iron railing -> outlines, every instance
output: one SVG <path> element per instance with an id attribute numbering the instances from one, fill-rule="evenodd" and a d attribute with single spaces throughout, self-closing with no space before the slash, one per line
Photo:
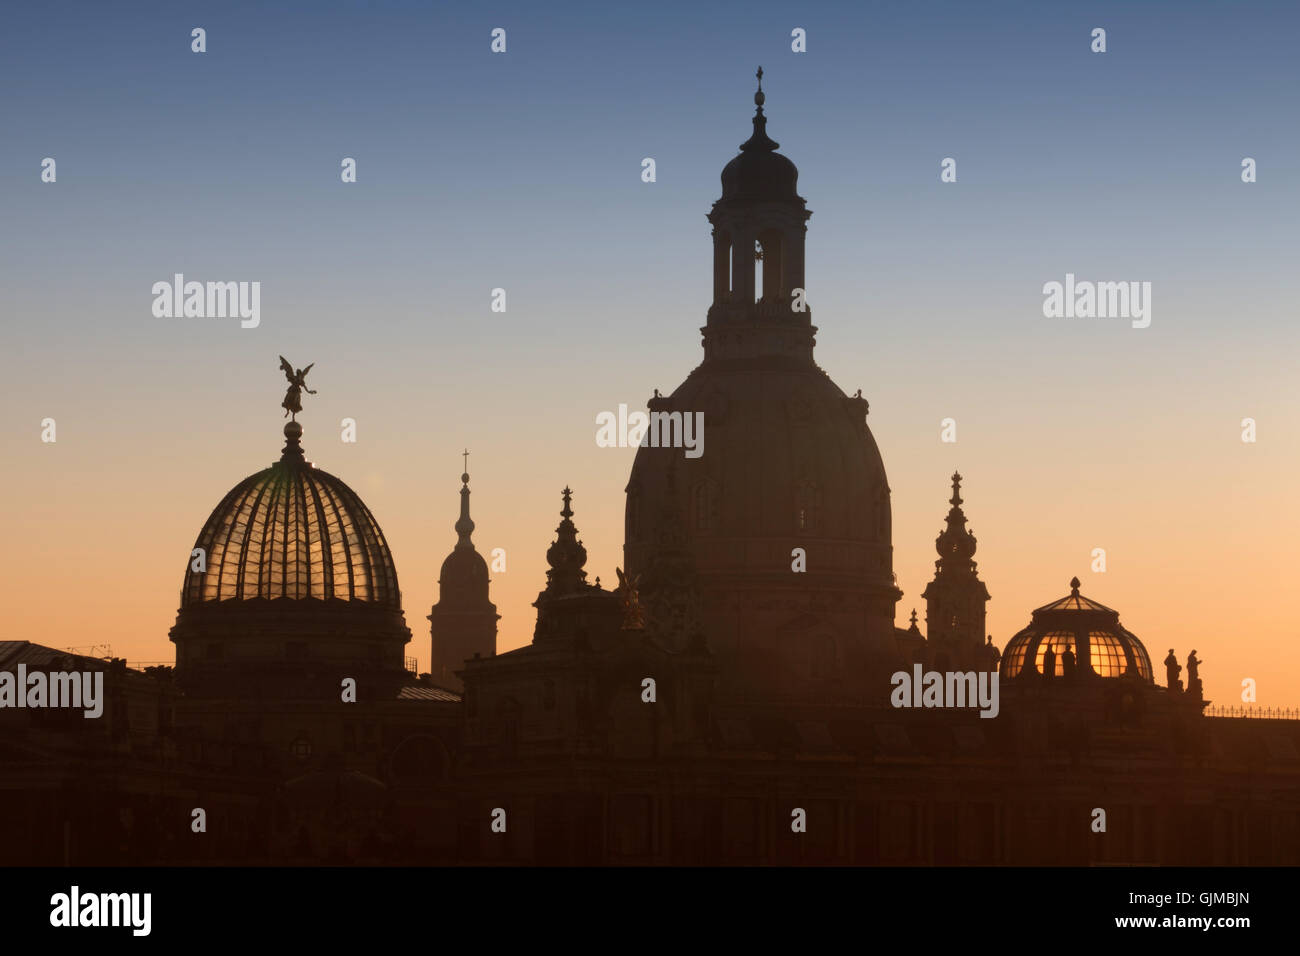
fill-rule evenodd
<path id="1" fill-rule="evenodd" d="M 1212 705 L 1204 710 L 1205 716 L 1239 718 L 1296 719 L 1300 719 L 1300 708 L 1265 708 L 1247 705 L 1240 706 L 1220 705 Z"/>

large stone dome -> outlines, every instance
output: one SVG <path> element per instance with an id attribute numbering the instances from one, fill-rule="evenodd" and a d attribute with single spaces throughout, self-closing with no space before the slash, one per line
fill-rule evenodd
<path id="1" fill-rule="evenodd" d="M 634 568 L 655 549 L 656 517 L 664 512 L 673 494 L 700 573 L 775 574 L 788 584 L 794 546 L 809 550 L 808 579 L 855 587 L 870 581 L 882 587 L 892 586 L 891 517 L 888 486 L 881 454 L 865 422 L 867 403 L 863 398 L 847 396 L 820 368 L 758 358 L 745 361 L 723 361 L 701 365 L 669 397 L 650 400 L 651 411 L 703 415 L 703 455 L 690 459 L 681 448 L 639 448 L 628 485 L 626 539 L 629 564 Z"/>

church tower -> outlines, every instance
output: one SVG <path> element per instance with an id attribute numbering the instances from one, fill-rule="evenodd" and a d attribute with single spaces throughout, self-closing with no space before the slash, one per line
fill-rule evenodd
<path id="1" fill-rule="evenodd" d="M 811 363 L 814 332 L 810 313 L 803 299 L 806 222 L 813 215 L 796 191 L 798 171 L 794 163 L 775 151 L 780 145 L 767 136 L 760 68 L 752 136 L 740 146 L 740 153 L 722 170 L 722 198 L 716 202 L 707 217 L 713 227 L 713 298 L 704 332 L 705 358 L 750 357 L 766 354 L 781 354 Z"/>
<path id="2" fill-rule="evenodd" d="M 679 651 L 702 643 L 716 659 L 721 695 L 752 700 L 861 700 L 864 694 L 886 693 L 898 653 L 893 614 L 900 595 L 893 576 L 890 491 L 879 449 L 866 422 L 868 403 L 861 393 L 847 394 L 815 363 L 815 333 L 805 294 L 805 238 L 810 212 L 798 191 L 798 169 L 768 136 L 760 69 L 750 136 L 721 171 L 721 194 L 711 207 L 713 292 L 702 332 L 703 360 L 670 395 L 654 394 L 647 406 L 663 430 L 687 421 L 697 422 L 701 442 L 693 449 L 666 441 L 640 444 L 626 489 L 625 570 L 642 581 L 641 595 L 660 641 Z M 688 576 L 692 593 L 681 591 Z"/>
<path id="3" fill-rule="evenodd" d="M 459 541 L 443 563 L 439 580 L 439 600 L 432 608 L 428 618 L 431 624 L 431 674 L 436 684 L 460 692 L 463 683 L 455 674 L 467 659 L 475 656 L 490 657 L 496 654 L 497 622 L 500 616 L 489 599 L 488 565 L 472 544 L 471 535 L 475 526 L 470 516 L 468 471 L 462 474 L 460 514 L 455 526 Z"/>
<path id="4" fill-rule="evenodd" d="M 960 474 L 955 472 L 951 479 L 953 489 L 946 527 L 936 539 L 936 549 L 940 557 L 936 562 L 936 575 L 921 596 L 927 601 L 927 637 L 936 667 L 945 663 L 950 667 L 970 667 L 981 661 L 984 653 L 986 604 L 990 596 L 983 582 L 979 580 L 973 556 L 976 550 L 976 538 L 966 527 L 966 517 L 961 509 Z"/>

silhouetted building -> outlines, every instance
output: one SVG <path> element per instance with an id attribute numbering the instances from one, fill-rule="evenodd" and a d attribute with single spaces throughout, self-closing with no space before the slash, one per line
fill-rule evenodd
<path id="1" fill-rule="evenodd" d="M 443 563 L 431 622 L 431 676 L 414 678 L 394 561 L 373 514 L 343 482 L 306 462 L 294 420 L 279 462 L 237 484 L 205 521 L 187 568 L 175 627 L 176 667 L 141 672 L 84 657 L 71 667 L 108 669 L 111 705 L 103 722 L 55 711 L 0 709 L 0 823 L 7 862 L 362 862 L 1060 864 L 1300 863 L 1300 720 L 1209 718 L 1194 655 L 1185 692 L 1171 649 L 1165 688 L 1155 684 L 1149 654 L 1113 611 L 1078 592 L 1038 608 L 1000 656 L 984 634 L 986 591 L 954 474 L 951 506 L 926 600 L 927 629 L 896 627 L 889 488 L 860 394 L 847 397 L 813 362 L 814 333 L 804 291 L 805 202 L 796 194 L 797 170 L 766 135 L 761 89 L 751 137 L 722 172 L 722 198 L 714 204 L 714 299 L 704 327 L 704 360 L 672 394 L 649 400 L 662 438 L 702 411 L 708 436 L 701 457 L 669 442 L 639 447 L 627 488 L 625 562 L 616 591 L 589 580 L 570 489 L 565 489 L 531 643 L 497 655 L 487 565 L 471 543 L 468 474 L 463 474 L 457 546 Z M 54 650 L 0 642 L 0 672 L 20 659 L 54 665 Z M 282 407 L 296 416 L 306 373 L 281 360 L 290 384 Z M 207 833 L 189 829 L 195 807 L 207 811 Z"/>
<path id="2" fill-rule="evenodd" d="M 939 554 L 935 576 L 921 596 L 927 601 L 927 635 L 936 668 L 945 671 L 951 666 L 963 669 L 988 664 L 984 651 L 986 604 L 990 597 L 985 585 L 979 580 L 973 556 L 976 550 L 976 538 L 966 527 L 966 517 L 961 507 L 960 474 L 952 475 L 953 492 L 946 527 L 936 539 L 935 547 Z"/>
<path id="3" fill-rule="evenodd" d="M 458 673 L 466 660 L 475 657 L 492 657 L 496 652 L 497 620 L 496 606 L 489 599 L 488 565 L 472 544 L 471 536 L 475 526 L 470 516 L 468 472 L 461 475 L 460 514 L 455 526 L 459 541 L 443 563 L 439 579 L 439 600 L 432 608 L 429 616 L 431 636 L 431 658 L 430 673 L 435 684 L 460 692 L 463 685 Z"/>
<path id="4" fill-rule="evenodd" d="M 805 221 L 812 215 L 796 191 L 798 170 L 767 135 L 760 88 L 751 136 L 722 171 L 722 195 L 707 216 L 713 226 L 713 298 L 703 330 L 704 360 L 671 395 L 652 398 L 647 406 L 672 426 L 703 415 L 704 455 L 689 458 L 681 447 L 640 446 L 626 487 L 625 556 L 628 573 L 642 576 L 647 604 L 659 600 L 650 567 L 665 546 L 690 553 L 697 578 L 700 623 L 719 665 L 719 693 L 729 697 L 816 698 L 852 696 L 872 663 L 896 658 L 894 615 L 900 593 L 893 581 L 889 487 L 880 453 L 866 423 L 867 400 L 846 395 L 813 361 L 814 335 L 804 278 Z M 791 572 L 795 548 L 806 554 L 806 572 Z M 678 524 L 672 539 L 665 539 L 660 523 L 665 514 Z M 660 636 L 680 647 L 688 634 Z"/>

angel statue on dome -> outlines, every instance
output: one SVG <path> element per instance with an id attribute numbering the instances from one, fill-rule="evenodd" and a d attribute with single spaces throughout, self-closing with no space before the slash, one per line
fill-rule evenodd
<path id="1" fill-rule="evenodd" d="M 304 390 L 309 394 L 315 395 L 316 391 L 306 387 L 305 382 L 306 375 L 315 364 L 310 364 L 304 369 L 294 369 L 284 357 L 280 355 L 280 365 L 289 383 L 289 387 L 282 402 L 286 418 L 292 413 L 296 422 L 296 414 L 302 411 L 301 400 L 301 394 Z"/>

